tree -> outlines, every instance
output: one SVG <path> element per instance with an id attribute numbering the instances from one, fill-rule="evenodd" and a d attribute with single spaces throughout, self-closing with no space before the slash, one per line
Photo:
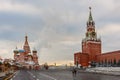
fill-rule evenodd
<path id="1" fill-rule="evenodd" d="M 0 71 L 2 71 L 2 62 L 0 62 Z"/>
<path id="2" fill-rule="evenodd" d="M 105 59 L 105 68 L 107 65 L 107 59 Z"/>
<path id="3" fill-rule="evenodd" d="M 96 67 L 96 62 L 95 61 L 91 61 L 91 65 L 90 63 L 91 67 Z"/>
<path id="4" fill-rule="evenodd" d="M 111 64 L 110 59 L 108 62 L 108 66 L 112 65 Z"/>
<path id="5" fill-rule="evenodd" d="M 114 59 L 114 61 L 113 65 L 116 66 L 116 59 Z"/>
<path id="6" fill-rule="evenodd" d="M 102 67 L 104 64 L 103 59 L 101 62 Z"/>
<path id="7" fill-rule="evenodd" d="M 112 58 L 110 62 L 111 66 L 113 66 Z"/>
<path id="8" fill-rule="evenodd" d="M 120 59 L 117 64 L 118 67 L 120 67 Z"/>
<path id="9" fill-rule="evenodd" d="M 44 67 L 47 71 L 49 67 L 47 63 L 45 63 L 44 66 Z"/>

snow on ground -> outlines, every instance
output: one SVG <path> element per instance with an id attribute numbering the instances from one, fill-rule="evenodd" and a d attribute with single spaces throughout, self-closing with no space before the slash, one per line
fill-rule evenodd
<path id="1" fill-rule="evenodd" d="M 98 67 L 94 68 L 88 68 L 87 67 L 86 72 L 92 72 L 104 74 L 113 75 L 119 75 L 120 77 L 120 67 Z"/>
<path id="2" fill-rule="evenodd" d="M 103 71 L 107 72 L 105 71 L 110 72 L 120 72 L 120 67 L 98 67 L 94 68 L 89 68 L 85 70 L 91 72 L 97 72 L 95 71 L 101 72 L 105 72 Z"/>

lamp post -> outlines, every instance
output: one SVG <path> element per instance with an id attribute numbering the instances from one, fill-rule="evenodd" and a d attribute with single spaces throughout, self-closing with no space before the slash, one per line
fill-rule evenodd
<path id="1" fill-rule="evenodd" d="M 77 66 L 78 69 L 78 59 L 76 64 Z"/>
<path id="2" fill-rule="evenodd" d="M 76 57 L 76 66 L 78 69 L 78 57 Z"/>

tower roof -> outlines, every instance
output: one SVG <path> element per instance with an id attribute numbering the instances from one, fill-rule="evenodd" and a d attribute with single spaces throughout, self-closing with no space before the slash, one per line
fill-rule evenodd
<path id="1" fill-rule="evenodd" d="M 89 15 L 88 22 L 93 22 L 92 14 L 91 9 L 93 8 L 89 7 L 90 13 L 89 11 Z"/>
<path id="2" fill-rule="evenodd" d="M 89 7 L 89 15 L 87 23 L 87 27 L 86 38 L 82 40 L 84 41 L 82 42 L 87 41 L 99 41 L 101 40 L 97 38 L 97 34 L 95 30 L 95 22 L 93 20 L 91 9 L 91 7 Z"/>
<path id="3" fill-rule="evenodd" d="M 25 38 L 24 49 L 26 53 L 30 53 L 31 52 L 30 49 L 28 41 L 28 38 L 26 34 Z"/>
<path id="4" fill-rule="evenodd" d="M 24 46 L 29 46 L 28 42 L 28 38 L 26 34 L 25 39 L 25 41 Z"/>

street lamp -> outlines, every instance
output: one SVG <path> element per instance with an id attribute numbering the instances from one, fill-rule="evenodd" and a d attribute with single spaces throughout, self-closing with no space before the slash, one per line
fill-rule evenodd
<path id="1" fill-rule="evenodd" d="M 76 64 L 77 66 L 78 69 L 78 59 Z"/>

